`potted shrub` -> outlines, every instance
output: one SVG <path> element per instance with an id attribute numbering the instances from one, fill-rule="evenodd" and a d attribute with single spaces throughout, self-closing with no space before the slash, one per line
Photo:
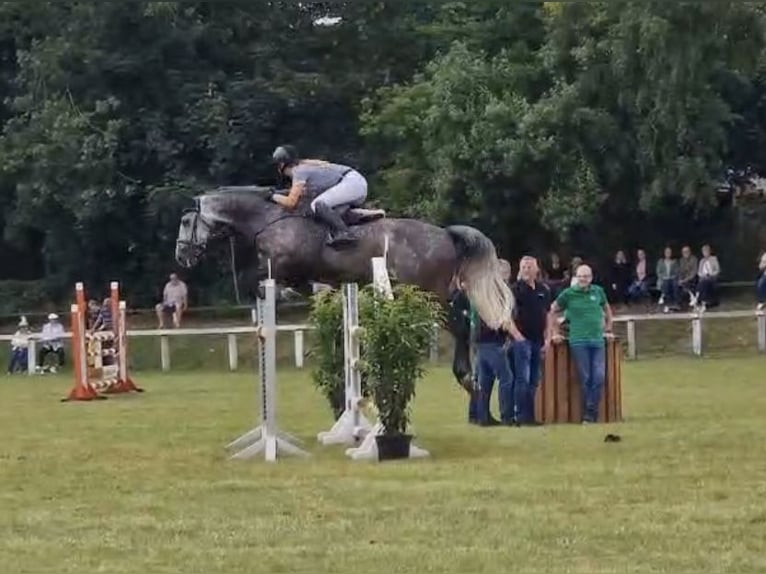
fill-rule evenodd
<path id="1" fill-rule="evenodd" d="M 367 387 L 384 432 L 376 438 L 380 461 L 408 457 L 412 435 L 408 434 L 411 413 L 410 403 L 415 394 L 416 383 L 424 374 L 423 362 L 430 346 L 434 324 L 441 321 L 442 308 L 433 295 L 410 285 L 396 285 L 392 299 L 380 294 L 371 285 L 362 290 L 360 301 L 360 322 L 363 328 L 362 341 L 362 367 L 367 376 Z"/>

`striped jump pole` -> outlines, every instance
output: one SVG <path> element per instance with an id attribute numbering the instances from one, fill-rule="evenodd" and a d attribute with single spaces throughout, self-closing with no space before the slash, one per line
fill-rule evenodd
<path id="1" fill-rule="evenodd" d="M 72 354 L 75 373 L 75 384 L 66 400 L 88 400 L 107 398 L 100 394 L 117 394 L 131 392 L 144 392 L 135 385 L 128 374 L 126 311 L 126 303 L 119 298 L 119 282 L 110 282 L 109 310 L 112 324 L 111 330 L 99 331 L 90 334 L 86 329 L 87 306 L 84 285 L 79 281 L 75 286 L 75 304 L 71 305 L 72 321 Z"/>

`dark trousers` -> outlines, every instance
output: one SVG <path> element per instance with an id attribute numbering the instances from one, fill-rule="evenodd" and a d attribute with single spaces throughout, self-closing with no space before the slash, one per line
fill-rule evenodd
<path id="1" fill-rule="evenodd" d="M 706 277 L 699 279 L 697 291 L 699 295 L 698 303 L 704 303 L 707 305 L 712 305 L 716 303 L 716 293 L 717 281 L 718 280 Z"/>
<path id="2" fill-rule="evenodd" d="M 51 353 L 57 355 L 58 359 L 58 367 L 64 366 L 65 360 L 64 348 L 55 349 L 45 346 L 41 348 L 39 355 L 39 365 L 44 366 L 46 356 Z"/>
<path id="3" fill-rule="evenodd" d="M 24 373 L 27 369 L 28 355 L 28 348 L 18 348 L 12 350 L 8 371 L 9 373 L 13 373 L 17 370 Z"/>
<path id="4" fill-rule="evenodd" d="M 766 273 L 759 278 L 757 285 L 757 293 L 758 303 L 766 303 Z"/>
<path id="5" fill-rule="evenodd" d="M 631 302 L 639 301 L 645 297 L 649 296 L 649 285 L 647 280 L 636 280 L 632 282 L 628 289 L 627 296 L 628 301 Z"/>
<path id="6" fill-rule="evenodd" d="M 664 303 L 669 306 L 674 306 L 678 304 L 679 300 L 679 287 L 676 279 L 666 279 L 661 282 L 661 294 L 664 300 Z"/>
<path id="7" fill-rule="evenodd" d="M 570 344 L 570 350 L 575 363 L 582 391 L 583 405 L 583 421 L 590 422 L 596 422 L 598 418 L 598 410 L 602 392 L 605 382 L 605 364 L 606 358 L 605 343 L 598 343 Z"/>
<path id="8" fill-rule="evenodd" d="M 513 342 L 512 349 L 514 370 L 514 395 L 516 407 L 516 420 L 520 423 L 530 422 L 534 421 L 534 410 L 535 398 L 541 374 L 542 348 L 541 344 L 526 340 L 521 342 Z"/>

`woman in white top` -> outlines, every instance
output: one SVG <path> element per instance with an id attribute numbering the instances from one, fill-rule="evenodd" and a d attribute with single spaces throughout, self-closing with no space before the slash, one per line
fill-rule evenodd
<path id="1" fill-rule="evenodd" d="M 693 303 L 700 306 L 702 310 L 714 303 L 716 298 L 716 288 L 718 279 L 720 272 L 720 265 L 716 256 L 712 254 L 711 247 L 705 244 L 702 248 L 702 257 L 699 262 L 698 279 L 699 277 L 696 294 Z"/>

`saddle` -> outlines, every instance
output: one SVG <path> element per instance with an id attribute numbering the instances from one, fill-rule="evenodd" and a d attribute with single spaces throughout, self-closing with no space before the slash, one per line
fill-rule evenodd
<path id="1" fill-rule="evenodd" d="M 381 209 L 371 209 L 347 206 L 343 206 L 335 209 L 335 210 L 349 227 L 365 224 L 380 219 L 385 218 L 386 214 L 385 210 Z"/>

